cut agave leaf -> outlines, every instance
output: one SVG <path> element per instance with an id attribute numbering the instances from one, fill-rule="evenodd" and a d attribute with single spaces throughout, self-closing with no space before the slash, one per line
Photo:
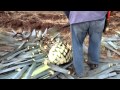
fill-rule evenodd
<path id="1" fill-rule="evenodd" d="M 48 79 L 52 79 L 56 77 L 56 76 L 60 74 L 60 72 L 56 72 L 56 73 L 48 78 Z M 62 67 L 63 68 L 65 69 L 71 66 L 72 64 L 72 62 L 69 63 Z"/>
<path id="2" fill-rule="evenodd" d="M 22 44 L 17 48 L 19 49 L 23 47 L 26 43 L 28 41 L 23 41 Z"/>
<path id="3" fill-rule="evenodd" d="M 49 64 L 49 66 L 52 70 L 65 74 L 70 74 L 70 71 L 65 69 L 53 64 Z"/>
<path id="4" fill-rule="evenodd" d="M 20 71 L 13 77 L 10 79 L 20 79 L 23 74 L 24 72 L 25 74 L 25 72 L 29 67 L 30 66 L 26 66 L 24 67 L 23 67 L 21 71 Z"/>
<path id="5" fill-rule="evenodd" d="M 36 69 L 34 71 L 31 76 L 32 76 L 32 77 L 37 75 L 49 69 L 50 69 L 50 67 L 46 65 L 42 65 L 40 66 Z"/>
<path id="6" fill-rule="evenodd" d="M 49 72 L 49 70 L 47 70 L 43 72 L 38 74 L 35 76 L 30 79 L 37 79 L 48 74 Z"/>
<path id="7" fill-rule="evenodd" d="M 22 50 L 17 52 L 11 56 L 8 57 L 7 60 L 10 60 L 21 53 L 27 51 L 29 49 L 24 49 Z"/>
<path id="8" fill-rule="evenodd" d="M 22 78 L 24 79 L 30 79 L 31 75 L 36 67 L 36 62 L 34 62 L 31 66 L 26 73 L 25 77 Z"/>
<path id="9" fill-rule="evenodd" d="M 16 59 L 15 57 L 15 61 L 8 63 L 4 64 L 0 64 L 0 69 L 5 67 L 8 66 L 18 63 L 25 60 L 26 59 L 22 59 L 18 58 Z"/>
<path id="10" fill-rule="evenodd" d="M 7 74 L 0 75 L 0 79 L 10 79 L 18 73 L 19 72 L 13 71 L 15 72 L 11 72 Z"/>
<path id="11" fill-rule="evenodd" d="M 2 70 L 0 70 L 0 74 L 7 72 L 12 71 L 18 68 L 21 68 L 27 65 L 31 65 L 31 63 L 28 63 L 24 65 L 19 65 L 15 66 Z"/>

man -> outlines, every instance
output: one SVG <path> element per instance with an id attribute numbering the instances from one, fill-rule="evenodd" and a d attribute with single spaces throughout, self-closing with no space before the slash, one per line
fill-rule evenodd
<path id="1" fill-rule="evenodd" d="M 89 65 L 91 70 L 97 68 L 99 64 L 100 51 L 101 39 L 105 24 L 106 17 L 107 13 L 107 11 L 70 11 L 69 16 L 70 30 L 71 28 L 72 41 L 73 57 L 73 63 L 77 76 L 80 77 L 84 76 L 83 56 L 83 43 L 85 38 L 87 34 L 89 35 L 89 39 L 88 56 L 88 60 L 87 64 Z"/>

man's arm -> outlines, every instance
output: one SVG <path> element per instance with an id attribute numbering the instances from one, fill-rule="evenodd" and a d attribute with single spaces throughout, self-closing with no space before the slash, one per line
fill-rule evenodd
<path id="1" fill-rule="evenodd" d="M 110 17 L 111 11 L 108 11 L 107 15 L 106 16 L 105 24 L 103 32 L 105 33 L 106 29 L 109 24 Z"/>

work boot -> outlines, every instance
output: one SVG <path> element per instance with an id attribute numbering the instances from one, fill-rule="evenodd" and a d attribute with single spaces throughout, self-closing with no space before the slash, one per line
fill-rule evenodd
<path id="1" fill-rule="evenodd" d="M 87 64 L 90 68 L 90 70 L 94 70 L 94 69 L 98 68 L 98 64 L 93 64 L 87 61 L 86 64 L 87 62 Z"/>
<path id="2" fill-rule="evenodd" d="M 79 79 L 83 77 L 84 76 L 79 76 L 76 74 L 74 66 L 72 66 L 72 67 L 68 69 L 71 73 L 71 74 L 75 79 Z"/>

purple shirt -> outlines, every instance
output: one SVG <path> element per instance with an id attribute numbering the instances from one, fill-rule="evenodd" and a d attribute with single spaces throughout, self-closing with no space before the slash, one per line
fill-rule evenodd
<path id="1" fill-rule="evenodd" d="M 105 18 L 105 17 L 107 13 L 107 11 L 70 11 L 69 20 L 70 24 L 72 24 L 84 22 L 89 21 L 97 20 Z"/>

